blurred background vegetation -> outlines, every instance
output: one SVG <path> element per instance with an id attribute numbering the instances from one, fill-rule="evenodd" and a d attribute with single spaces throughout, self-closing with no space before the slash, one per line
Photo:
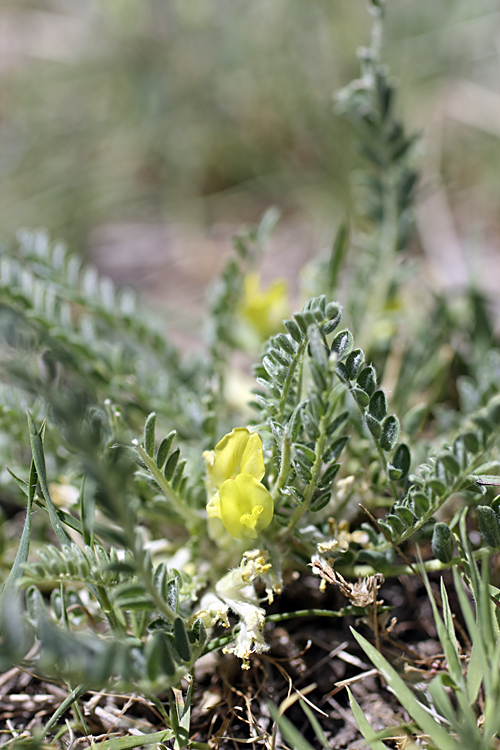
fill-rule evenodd
<path id="1" fill-rule="evenodd" d="M 332 114 L 332 93 L 358 75 L 359 66 L 353 50 L 368 40 L 370 19 L 361 0 L 58 0 L 4 0 L 0 4 L 0 206 L 3 239 L 8 241 L 20 227 L 45 227 L 76 250 L 91 257 L 119 283 L 140 283 L 144 274 L 175 260 L 175 246 L 181 241 L 183 262 L 222 251 L 217 236 L 196 251 L 176 233 L 175 227 L 192 227 L 206 235 L 216 226 L 254 221 L 270 203 L 279 206 L 287 218 L 331 234 L 340 217 L 352 208 L 348 174 L 358 165 L 347 124 Z M 479 246 L 486 263 L 495 255 L 499 232 L 500 164 L 500 12 L 497 0 L 388 0 L 386 59 L 400 83 L 399 107 L 409 129 L 421 129 L 425 136 L 420 145 L 424 176 L 421 185 L 422 206 L 417 215 L 419 244 L 437 258 L 437 268 L 452 265 L 455 284 L 470 272 L 490 277 L 474 258 Z M 156 292 L 167 281 L 157 281 Z"/>

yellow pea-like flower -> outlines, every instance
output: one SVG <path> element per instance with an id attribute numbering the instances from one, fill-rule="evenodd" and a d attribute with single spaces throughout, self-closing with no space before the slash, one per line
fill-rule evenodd
<path id="1" fill-rule="evenodd" d="M 220 517 L 226 530 L 233 536 L 240 539 L 256 539 L 259 532 L 266 528 L 271 523 L 273 515 L 273 500 L 268 490 L 250 474 L 240 474 L 233 479 L 229 479 L 224 482 L 219 491 L 220 505 Z"/>
<path id="2" fill-rule="evenodd" d="M 264 340 L 281 329 L 283 318 L 286 318 L 290 311 L 290 305 L 288 297 L 288 284 L 286 280 L 280 279 L 273 282 L 265 291 L 261 290 L 259 273 L 250 273 L 244 279 L 243 296 L 240 306 L 240 312 L 243 318 L 249 322 L 260 338 Z"/>
<path id="3" fill-rule="evenodd" d="M 251 434 L 247 428 L 234 428 L 231 433 L 225 435 L 216 446 L 214 451 L 206 451 L 203 455 L 205 460 L 210 481 L 214 488 L 218 490 L 226 480 L 239 474 L 249 474 L 259 481 L 263 478 L 265 471 L 262 449 L 262 442 L 260 436 L 256 433 Z"/>
<path id="4" fill-rule="evenodd" d="M 209 491 L 212 495 L 207 506 L 207 513 L 210 518 L 219 518 L 228 532 L 236 538 L 245 539 L 255 539 L 260 531 L 270 525 L 273 515 L 273 501 L 270 494 L 261 482 L 265 472 L 261 437 L 255 433 L 251 434 L 246 428 L 235 428 L 218 443 L 213 451 L 208 451 L 203 454 L 207 466 Z"/>

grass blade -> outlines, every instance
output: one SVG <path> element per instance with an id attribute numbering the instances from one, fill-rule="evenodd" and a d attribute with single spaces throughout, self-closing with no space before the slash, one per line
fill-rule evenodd
<path id="1" fill-rule="evenodd" d="M 174 737 L 171 729 L 167 729 L 150 734 L 143 734 L 136 736 L 127 736 L 109 740 L 104 742 L 94 743 L 90 746 L 92 750 L 130 750 L 160 743 L 166 742 Z"/>
<path id="2" fill-rule="evenodd" d="M 267 703 L 269 710 L 274 721 L 275 721 L 287 742 L 293 750 L 314 750 L 314 749 L 295 726 L 283 715 L 281 715 L 279 709 L 273 704 Z"/>
<path id="3" fill-rule="evenodd" d="M 0 594 L 0 633 L 2 630 L 2 614 L 4 610 L 6 599 L 12 594 L 17 579 L 21 577 L 23 573 L 22 565 L 27 561 L 29 552 L 31 535 L 31 515 L 34 495 L 37 482 L 37 473 L 33 459 L 30 468 L 30 474 L 28 486 L 28 500 L 25 520 L 22 533 L 21 538 L 14 562 Z"/>
<path id="4" fill-rule="evenodd" d="M 55 507 L 50 496 L 47 482 L 45 460 L 41 433 L 44 427 L 38 432 L 30 412 L 27 412 L 30 440 L 34 463 L 38 477 L 38 481 L 40 485 L 45 502 L 46 508 L 55 534 L 61 545 L 65 544 L 69 545 L 73 542 L 65 530 L 59 518 Z"/>
<path id="5" fill-rule="evenodd" d="M 325 750 L 329 750 L 330 744 L 316 716 L 310 707 L 306 703 L 303 699 L 299 699 L 300 704 L 302 709 L 306 715 L 313 729 L 318 740 L 322 746 Z"/>
<path id="6" fill-rule="evenodd" d="M 386 745 L 381 740 L 373 739 L 375 732 L 367 720 L 361 708 L 354 697 L 349 687 L 346 686 L 349 698 L 350 706 L 361 733 L 370 746 L 371 750 L 388 750 Z"/>
<path id="7" fill-rule="evenodd" d="M 399 701 L 423 732 L 427 734 L 440 750 L 461 750 L 459 746 L 444 727 L 437 723 L 422 705 L 416 699 L 412 692 L 401 678 L 396 671 L 371 643 L 351 628 L 353 634 L 356 640 L 382 675 L 397 697 Z"/>

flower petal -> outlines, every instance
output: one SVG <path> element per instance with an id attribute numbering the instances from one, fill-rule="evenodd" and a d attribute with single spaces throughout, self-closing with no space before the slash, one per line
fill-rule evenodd
<path id="1" fill-rule="evenodd" d="M 213 455 L 209 454 L 205 457 L 208 473 L 212 484 L 218 489 L 228 479 L 242 473 L 249 473 L 259 480 L 264 476 L 265 470 L 262 452 L 262 441 L 256 433 L 252 434 L 245 428 L 234 428 L 231 433 L 225 435 L 216 446 Z"/>
<path id="2" fill-rule="evenodd" d="M 260 482 L 264 476 L 265 470 L 262 447 L 262 441 L 260 437 L 257 433 L 250 434 L 250 436 L 242 455 L 240 472 L 238 473 L 252 475 L 256 480 Z"/>
<path id="3" fill-rule="evenodd" d="M 220 497 L 217 491 L 212 497 L 206 506 L 207 514 L 209 518 L 221 518 Z"/>
<path id="4" fill-rule="evenodd" d="M 273 500 L 268 490 L 253 476 L 249 474 L 240 474 L 234 479 L 229 479 L 224 482 L 219 491 L 220 503 L 220 516 L 227 531 L 233 536 L 240 539 L 255 539 L 260 531 L 264 529 L 271 523 L 273 515 Z"/>
<path id="5" fill-rule="evenodd" d="M 251 273 L 245 277 L 243 298 L 240 304 L 240 313 L 251 325 L 263 340 L 267 339 L 270 335 L 277 332 L 282 326 L 282 320 L 289 314 L 288 285 L 287 280 L 279 279 L 272 283 L 266 291 L 261 290 L 259 274 Z"/>

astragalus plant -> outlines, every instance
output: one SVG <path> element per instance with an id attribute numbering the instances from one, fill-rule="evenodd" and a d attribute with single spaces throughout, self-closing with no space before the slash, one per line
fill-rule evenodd
<path id="1" fill-rule="evenodd" d="M 384 6 L 380 0 L 369 4 L 375 26 L 371 46 L 361 52 L 362 75 L 338 95 L 336 108 L 351 121 L 366 168 L 362 176 L 363 208 L 351 233 L 341 223 L 330 255 L 319 258 L 307 278 L 316 293 L 267 338 L 254 369 L 253 417 L 228 400 L 225 386 L 236 351 L 268 328 L 286 293 L 280 281 L 266 293 L 259 290 L 255 269 L 274 215 L 267 213 L 259 227 L 236 238 L 234 251 L 212 296 L 207 353 L 187 358 L 170 343 L 154 316 L 143 311 L 132 293 L 119 290 L 42 233 L 20 232 L 14 251 L 2 250 L 0 278 L 3 371 L 2 446 L 2 492 L 27 510 L 16 556 L 3 536 L 5 581 L 1 596 L 1 665 L 6 671 L 13 665 L 64 685 L 68 696 L 46 720 L 37 722 L 14 741 L 38 742 L 70 732 L 93 735 L 79 703 L 91 691 L 141 696 L 158 713 L 159 731 L 115 740 L 120 748 L 173 741 L 176 747 L 206 748 L 210 737 L 191 736 L 190 717 L 196 708 L 195 665 L 205 654 L 223 649 L 247 671 L 269 652 L 272 623 L 299 616 L 364 616 L 374 631 L 376 647 L 361 644 L 396 694 L 400 685 L 378 651 L 389 633 L 377 595 L 385 576 L 416 575 L 415 541 L 427 548 L 423 572 L 464 566 L 478 606 L 488 612 L 492 639 L 496 638 L 490 600 L 497 590 L 480 584 L 464 535 L 455 554 L 456 528 L 464 508 L 479 516 L 481 556 L 500 546 L 498 505 L 490 495 L 498 473 L 500 355 L 486 310 L 477 294 L 463 297 L 461 310 L 429 289 L 420 300 L 414 290 L 419 268 L 406 251 L 417 175 L 412 148 L 415 141 L 395 114 L 395 88 L 381 59 Z M 441 737 L 490 738 L 498 730 L 485 708 L 483 731 L 471 732 L 471 713 L 452 706 L 442 678 L 428 686 L 426 709 L 415 699 L 399 699 L 434 748 L 448 750 Z M 487 657 L 461 587 L 456 588 L 474 647 L 465 678 L 443 589 L 445 632 L 439 623 L 457 700 L 473 702 L 497 693 L 478 680 L 476 667 L 492 669 L 498 648 Z M 267 615 L 267 608 L 300 576 L 312 571 L 318 584 L 334 583 L 350 601 L 334 612 L 309 608 Z M 272 705 L 263 716 L 262 737 L 273 744 Z M 460 334 L 460 346 L 453 360 L 438 356 Z M 478 356 L 476 341 L 489 337 L 489 348 Z M 254 338 L 241 336 L 244 325 L 254 325 Z M 436 713 L 425 723 L 421 717 L 433 707 Z"/>

